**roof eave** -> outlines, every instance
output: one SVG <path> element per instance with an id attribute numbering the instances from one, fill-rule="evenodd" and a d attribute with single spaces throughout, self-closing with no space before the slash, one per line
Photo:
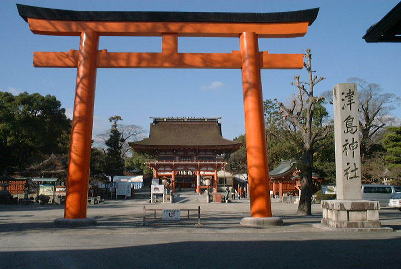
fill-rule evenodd
<path id="1" fill-rule="evenodd" d="M 396 35 L 395 27 L 399 27 L 399 23 L 401 22 L 401 1 L 381 19 L 381 20 L 370 27 L 362 38 L 368 43 L 381 42 L 401 42 L 401 38 Z"/>
<path id="2" fill-rule="evenodd" d="M 136 143 L 130 143 L 131 148 L 136 151 L 152 151 L 160 149 L 162 150 L 164 149 L 185 148 L 204 149 L 223 150 L 227 150 L 231 152 L 235 151 L 235 150 L 239 149 L 242 144 L 241 143 L 237 143 L 228 145 L 147 145 Z"/>

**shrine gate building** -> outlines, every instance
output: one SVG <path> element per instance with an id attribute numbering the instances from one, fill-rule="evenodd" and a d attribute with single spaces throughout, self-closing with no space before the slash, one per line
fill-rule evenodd
<path id="1" fill-rule="evenodd" d="M 226 163 L 223 158 L 228 154 L 233 152 L 241 146 L 241 143 L 235 142 L 222 137 L 221 124 L 218 118 L 153 118 L 150 128 L 149 138 L 146 138 L 141 141 L 130 144 L 134 151 L 141 153 L 147 153 L 154 157 L 154 161 L 150 161 L 146 163 L 153 171 L 153 177 L 167 179 L 172 191 L 185 188 L 192 188 L 199 193 L 204 188 L 211 188 L 217 192 L 218 180 L 217 171 L 224 169 Z"/>

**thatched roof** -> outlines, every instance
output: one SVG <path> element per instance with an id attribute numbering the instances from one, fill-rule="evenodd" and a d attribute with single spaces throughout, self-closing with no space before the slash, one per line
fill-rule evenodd
<path id="1" fill-rule="evenodd" d="M 240 147 L 241 143 L 226 139 L 222 137 L 221 126 L 217 118 L 154 118 L 150 126 L 150 131 L 149 138 L 146 138 L 138 142 L 130 143 L 131 147 L 136 151 L 147 151 L 155 149 L 178 148 L 195 148 L 222 149 L 230 152 L 234 151 Z"/>

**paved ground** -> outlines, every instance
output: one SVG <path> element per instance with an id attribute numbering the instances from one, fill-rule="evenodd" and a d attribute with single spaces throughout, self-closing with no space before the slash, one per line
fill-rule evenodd
<path id="1" fill-rule="evenodd" d="M 274 215 L 284 217 L 285 226 L 266 229 L 243 228 L 238 224 L 241 218 L 249 214 L 249 200 L 243 200 L 228 204 L 208 204 L 193 199 L 189 196 L 182 195 L 178 203 L 153 206 L 142 200 L 110 201 L 90 207 L 88 211 L 89 216 L 97 219 L 98 225 L 94 227 L 76 228 L 56 228 L 51 221 L 62 216 L 64 211 L 61 207 L 47 206 L 0 206 L 0 268 L 165 268 L 328 268 L 401 268 L 401 211 L 385 208 L 380 211 L 382 224 L 394 228 L 394 232 L 331 232 L 319 229 L 312 225 L 320 222 L 321 212 L 319 205 L 313 205 L 313 217 L 301 217 L 296 215 L 296 205 L 274 202 L 272 207 Z M 143 206 L 150 208 L 196 208 L 201 205 L 201 226 L 193 225 L 197 222 L 196 215 L 190 215 L 190 220 L 167 224 L 160 221 L 150 221 L 143 227 Z"/>

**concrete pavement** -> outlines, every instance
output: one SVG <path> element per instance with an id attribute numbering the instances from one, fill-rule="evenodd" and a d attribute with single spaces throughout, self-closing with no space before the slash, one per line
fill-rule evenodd
<path id="1" fill-rule="evenodd" d="M 296 215 L 296 205 L 274 202 L 272 207 L 274 216 L 283 216 L 285 226 L 266 229 L 245 228 L 239 225 L 240 219 L 249 214 L 249 200 L 242 200 L 227 204 L 208 204 L 197 201 L 151 206 L 144 200 L 117 200 L 89 207 L 88 216 L 97 219 L 99 224 L 94 227 L 70 228 L 57 228 L 51 221 L 64 215 L 62 207 L 44 206 L 26 207 L 20 206 L 0 206 L 0 268 L 227 268 L 354 268 L 399 268 L 401 264 L 401 212 L 393 209 L 381 209 L 381 224 L 395 228 L 395 232 L 360 232 L 356 233 L 344 232 L 330 232 L 316 228 L 312 225 L 320 222 L 321 214 L 320 205 L 313 205 L 313 217 L 301 217 Z M 196 208 L 201 205 L 201 226 L 193 225 L 197 222 L 195 214 L 190 216 L 190 220 L 167 224 L 160 221 L 152 221 L 143 227 L 143 206 L 150 208 Z"/>

